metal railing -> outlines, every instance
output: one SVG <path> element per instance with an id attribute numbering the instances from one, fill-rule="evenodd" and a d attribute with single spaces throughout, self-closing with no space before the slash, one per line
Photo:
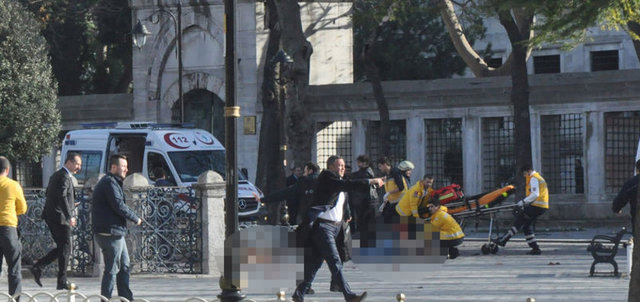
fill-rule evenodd
<path id="1" fill-rule="evenodd" d="M 148 188 L 128 190 L 129 199 L 127 203 L 143 220 L 142 226 L 130 226 L 126 240 L 130 255 L 132 272 L 151 272 L 197 274 L 203 272 L 202 219 L 202 200 L 192 188 L 174 187 L 151 187 Z M 76 195 L 78 224 L 73 228 L 72 248 L 70 269 L 74 274 L 82 276 L 95 275 L 94 266 L 100 257 L 99 249 L 94 242 L 91 221 L 91 190 L 77 188 Z M 43 256 L 55 246 L 48 228 L 41 217 L 45 201 L 45 189 L 25 189 L 25 195 L 29 209 L 26 214 L 20 217 L 19 231 L 23 248 L 23 263 L 29 264 Z M 57 268 L 55 263 L 44 268 L 43 272 L 44 276 L 51 276 Z"/>

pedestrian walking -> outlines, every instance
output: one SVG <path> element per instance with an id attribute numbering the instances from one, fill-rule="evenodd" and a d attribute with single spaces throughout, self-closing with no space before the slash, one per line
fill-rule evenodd
<path id="1" fill-rule="evenodd" d="M 382 185 L 382 178 L 364 179 L 344 179 L 345 165 L 343 158 L 333 155 L 327 161 L 327 169 L 322 171 L 318 178 L 312 204 L 308 212 L 308 216 L 300 227 L 311 228 L 307 231 L 302 231 L 306 236 L 301 236 L 305 243 L 304 272 L 304 280 L 298 284 L 292 298 L 294 302 L 302 302 L 306 292 L 311 286 L 317 272 L 325 260 L 332 275 L 332 279 L 338 284 L 346 301 L 353 302 L 363 301 L 366 297 L 366 292 L 358 295 L 351 290 L 342 273 L 342 262 L 338 253 L 338 247 L 336 241 L 337 236 L 342 226 L 343 220 L 350 221 L 350 214 L 345 212 L 346 192 L 360 188 L 365 188 L 372 184 Z M 347 219 L 343 219 L 346 214 Z"/>
<path id="2" fill-rule="evenodd" d="M 21 186 L 15 181 L 8 177 L 11 166 L 9 161 L 5 156 L 0 156 L 0 255 L 3 255 L 8 267 L 7 273 L 8 277 L 8 291 L 9 295 L 13 295 L 22 291 L 21 282 L 22 278 L 21 269 L 21 264 L 22 246 L 17 232 L 18 220 L 18 216 L 26 213 L 27 209 L 26 201 Z M 19 301 L 18 297 L 15 301 Z"/>
<path id="3" fill-rule="evenodd" d="M 75 195 L 72 177 L 80 171 L 82 164 L 81 154 L 69 152 L 62 168 L 57 171 L 49 178 L 49 182 L 46 191 L 46 200 L 42 215 L 50 231 L 56 247 L 50 251 L 42 258 L 36 261 L 30 270 L 37 284 L 42 288 L 41 277 L 42 271 L 44 267 L 56 260 L 58 261 L 57 290 L 67 289 L 66 290 L 72 289 L 72 283 L 68 280 L 66 271 L 69 263 L 69 259 L 71 248 L 72 227 L 76 226 L 76 218 L 74 214 L 75 200 Z"/>
<path id="4" fill-rule="evenodd" d="M 105 265 L 101 283 L 101 295 L 111 300 L 114 284 L 117 288 L 118 296 L 133 301 L 133 294 L 129 286 L 130 268 L 130 262 L 125 237 L 127 230 L 127 219 L 139 225 L 143 222 L 126 204 L 125 196 L 122 186 L 128 170 L 128 162 L 125 156 L 116 154 L 110 157 L 110 170 L 97 184 L 93 194 L 92 217 L 94 237 L 102 252 Z"/>

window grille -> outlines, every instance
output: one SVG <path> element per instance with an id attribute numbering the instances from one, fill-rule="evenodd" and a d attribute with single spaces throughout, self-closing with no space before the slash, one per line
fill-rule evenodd
<path id="1" fill-rule="evenodd" d="M 605 193 L 618 193 L 625 181 L 634 175 L 635 158 L 640 134 L 640 111 L 635 111 L 631 112 L 613 112 L 605 113 L 605 179 Z"/>
<path id="2" fill-rule="evenodd" d="M 544 56 L 534 56 L 533 60 L 534 70 L 534 74 L 553 73 L 560 73 L 561 70 L 560 65 L 560 55 L 548 55 Z"/>
<path id="3" fill-rule="evenodd" d="M 578 113 L 574 114 L 550 115 L 541 116 L 541 139 L 542 175 L 546 181 L 549 193 L 554 194 L 584 193 L 583 145 L 582 122 L 582 114 Z"/>
<path id="4" fill-rule="evenodd" d="M 610 50 L 606 51 L 593 51 L 590 53 L 591 63 L 591 71 L 615 70 L 619 70 L 619 54 L 618 50 Z"/>
<path id="5" fill-rule="evenodd" d="M 482 119 L 482 151 L 483 191 L 491 191 L 504 186 L 515 182 L 515 158 L 513 149 L 514 129 L 514 124 L 513 117 L 494 117 Z"/>
<path id="6" fill-rule="evenodd" d="M 17 182 L 23 187 L 42 187 L 42 167 L 40 162 L 19 161 L 15 163 L 14 175 Z"/>
<path id="7" fill-rule="evenodd" d="M 452 183 L 463 185 L 463 168 L 462 145 L 462 119 L 458 118 L 451 118 L 447 119 L 429 119 L 425 120 L 425 138 L 426 142 L 425 159 L 425 168 L 426 174 L 430 174 L 435 177 L 434 188 L 446 186 Z"/>
<path id="8" fill-rule="evenodd" d="M 380 121 L 368 121 L 366 129 L 366 152 L 373 163 L 383 156 L 381 149 L 382 144 L 389 144 L 390 148 L 390 154 L 388 157 L 392 165 L 395 166 L 401 161 L 406 159 L 406 124 L 405 120 L 394 120 L 390 122 L 390 142 L 384 142 L 380 137 Z"/>
<path id="9" fill-rule="evenodd" d="M 352 137 L 352 121 L 337 121 L 335 122 L 326 122 L 318 123 L 318 131 L 316 136 L 317 140 L 317 163 L 321 168 L 325 168 L 327 159 L 333 155 L 339 155 L 343 157 L 347 166 L 351 163 L 352 157 L 351 143 Z"/>

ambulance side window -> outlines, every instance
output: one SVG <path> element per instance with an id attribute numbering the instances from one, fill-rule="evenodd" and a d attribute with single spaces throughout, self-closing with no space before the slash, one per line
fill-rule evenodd
<path id="1" fill-rule="evenodd" d="M 79 185 L 83 185 L 89 178 L 96 177 L 99 175 L 100 169 L 100 165 L 102 158 L 102 152 L 98 151 L 89 151 L 71 150 L 66 153 L 72 152 L 79 153 L 81 157 L 82 163 L 81 170 L 74 176 L 77 180 Z"/>
<path id="2" fill-rule="evenodd" d="M 149 176 L 150 180 L 156 182 L 156 186 L 175 186 L 176 184 L 171 171 L 164 157 L 160 153 L 152 152 L 147 152 L 147 172 Z"/>

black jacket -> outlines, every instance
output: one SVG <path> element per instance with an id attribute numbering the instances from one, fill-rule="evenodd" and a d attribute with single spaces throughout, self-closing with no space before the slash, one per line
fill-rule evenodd
<path id="1" fill-rule="evenodd" d="M 376 186 L 373 184 L 367 188 L 363 190 L 355 190 L 350 193 L 350 201 L 353 206 L 359 207 L 363 204 L 367 205 L 378 200 L 378 195 Z M 356 173 L 351 174 L 351 178 L 356 179 L 370 179 L 375 177 L 374 172 L 371 167 L 367 167 L 359 169 Z"/>
<path id="2" fill-rule="evenodd" d="M 92 212 L 92 221 L 94 233 L 105 233 L 124 236 L 127 232 L 126 221 L 127 219 L 133 222 L 137 222 L 139 218 L 125 203 L 125 196 L 122 187 L 122 178 L 108 172 L 97 184 L 93 193 Z"/>
<path id="3" fill-rule="evenodd" d="M 337 201 L 340 192 L 346 192 L 356 190 L 363 190 L 368 188 L 369 184 L 369 179 L 343 179 L 336 173 L 329 170 L 323 170 L 318 177 L 316 187 L 310 207 L 312 211 L 309 212 L 309 217 L 310 221 L 314 221 L 318 216 L 321 213 L 328 210 L 334 206 Z M 350 217 L 349 207 L 347 206 L 344 213 L 344 218 Z"/>
<path id="4" fill-rule="evenodd" d="M 61 168 L 50 177 L 46 192 L 46 200 L 42 215 L 42 218 L 53 223 L 64 225 L 69 225 L 69 222 L 72 217 L 72 213 L 74 206 L 74 189 L 72 179 L 71 177 L 65 168 Z"/>
<path id="5" fill-rule="evenodd" d="M 262 202 L 267 203 L 277 202 L 285 200 L 295 200 L 298 204 L 298 217 L 303 219 L 309 206 L 311 203 L 315 190 L 317 181 L 319 174 L 315 173 L 309 175 L 300 177 L 296 183 L 286 188 L 268 195 L 262 198 Z M 297 221 L 293 223 L 297 223 Z"/>
<path id="6" fill-rule="evenodd" d="M 635 219 L 637 200 L 638 183 L 640 179 L 640 173 L 625 182 L 622 188 L 618 194 L 614 199 L 612 205 L 612 209 L 614 213 L 619 212 L 628 202 L 630 206 L 630 211 L 632 219 L 632 226 Z"/>

